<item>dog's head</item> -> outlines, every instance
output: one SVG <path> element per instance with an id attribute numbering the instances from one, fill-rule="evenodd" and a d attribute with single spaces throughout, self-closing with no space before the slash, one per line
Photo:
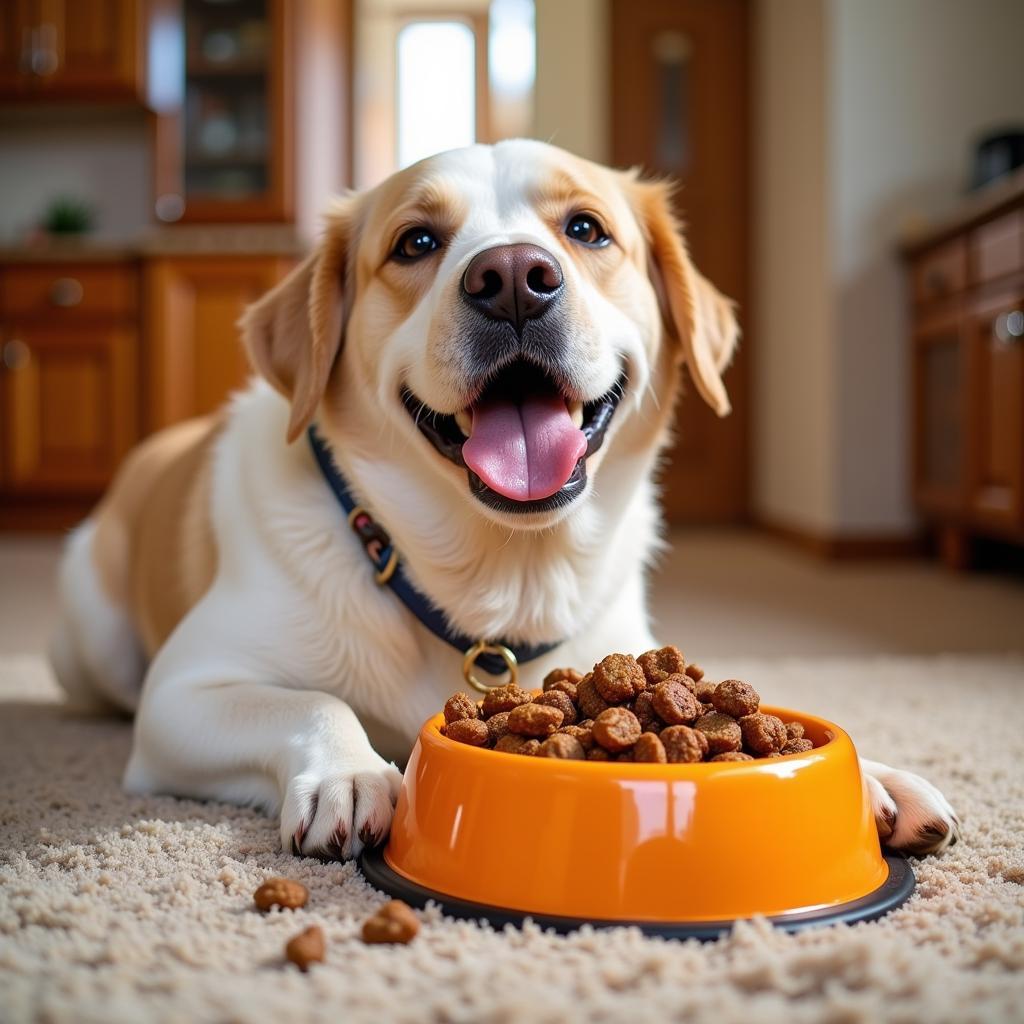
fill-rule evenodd
<path id="1" fill-rule="evenodd" d="M 317 415 L 359 395 L 379 437 L 383 426 L 395 432 L 405 450 L 416 451 L 482 515 L 518 527 L 547 526 L 579 505 L 629 419 L 642 416 L 645 395 L 662 411 L 653 417 L 662 436 L 684 360 L 701 395 L 722 416 L 730 409 L 721 378 L 738 333 L 731 306 L 693 267 L 672 214 L 668 186 L 596 165 L 541 143 L 519 140 L 439 154 L 400 172 L 369 192 L 347 197 L 328 215 L 326 232 L 316 251 L 279 286 L 248 311 L 242 325 L 253 365 L 292 403 L 288 437 L 294 441 Z"/>

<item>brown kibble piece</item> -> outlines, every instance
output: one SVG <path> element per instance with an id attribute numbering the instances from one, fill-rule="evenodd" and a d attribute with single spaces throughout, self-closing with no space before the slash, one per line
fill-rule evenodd
<path id="1" fill-rule="evenodd" d="M 418 933 L 420 926 L 418 918 L 409 906 L 400 900 L 392 900 L 386 903 L 364 922 L 362 930 L 362 939 L 367 944 L 389 943 L 408 944 Z"/>
<path id="2" fill-rule="evenodd" d="M 744 745 L 752 752 L 763 755 L 779 752 L 787 740 L 785 726 L 776 716 L 760 713 L 756 713 L 742 717 L 739 721 Z"/>
<path id="3" fill-rule="evenodd" d="M 711 681 L 702 679 L 695 683 L 694 692 L 697 699 L 703 703 L 712 703 L 713 696 L 718 684 Z"/>
<path id="4" fill-rule="evenodd" d="M 489 742 L 490 736 L 488 723 L 474 718 L 455 720 L 446 726 L 445 735 L 450 739 L 456 742 L 478 747 L 484 746 Z"/>
<path id="5" fill-rule="evenodd" d="M 559 668 L 553 670 L 546 675 L 543 680 L 542 689 L 546 692 L 556 688 L 556 684 L 566 683 L 571 685 L 574 689 L 583 676 L 573 668 Z"/>
<path id="6" fill-rule="evenodd" d="M 268 879 L 256 889 L 253 897 L 256 907 L 262 911 L 268 911 L 271 907 L 276 906 L 286 909 L 296 909 L 305 906 L 309 897 L 308 889 L 300 883 L 289 879 L 278 877 L 273 877 Z"/>
<path id="7" fill-rule="evenodd" d="M 475 719 L 479 718 L 477 704 L 467 695 L 460 692 L 449 698 L 444 707 L 444 719 L 447 724 L 464 719 Z"/>
<path id="8" fill-rule="evenodd" d="M 495 744 L 494 749 L 499 751 L 530 756 L 534 755 L 541 745 L 537 739 L 531 739 L 509 732 L 500 738 Z"/>
<path id="9" fill-rule="evenodd" d="M 554 733 L 562 723 L 563 713 L 556 707 L 550 707 L 535 703 L 519 705 L 510 712 L 507 725 L 510 732 L 529 737 L 546 737 Z"/>
<path id="10" fill-rule="evenodd" d="M 608 708 L 608 704 L 598 692 L 593 680 L 593 673 L 588 673 L 580 682 L 577 687 L 577 703 L 581 713 L 590 719 L 596 719 L 598 715 Z"/>
<path id="11" fill-rule="evenodd" d="M 707 739 L 709 753 L 715 755 L 727 752 L 738 751 L 742 744 L 742 732 L 740 727 L 734 719 L 719 712 L 713 712 L 702 715 L 694 724 L 694 728 L 702 732 Z"/>
<path id="12" fill-rule="evenodd" d="M 700 715 L 700 704 L 683 681 L 686 677 L 676 673 L 655 685 L 651 691 L 653 709 L 664 722 L 669 725 L 690 724 Z"/>
<path id="13" fill-rule="evenodd" d="M 627 709 L 615 707 L 603 711 L 594 722 L 592 731 L 594 739 L 602 747 L 613 754 L 628 750 L 639 738 L 641 734 L 640 724 L 635 715 Z"/>
<path id="14" fill-rule="evenodd" d="M 633 747 L 634 760 L 638 762 L 651 763 L 667 763 L 667 757 L 665 749 L 658 735 L 651 732 L 643 732 Z"/>
<path id="15" fill-rule="evenodd" d="M 704 671 L 698 664 L 688 664 L 685 669 L 685 674 L 698 683 L 703 679 Z"/>
<path id="16" fill-rule="evenodd" d="M 611 654 L 596 665 L 593 671 L 593 682 L 600 697 L 610 704 L 621 704 L 631 699 L 646 688 L 646 681 L 643 671 L 632 655 L 622 654 Z"/>
<path id="17" fill-rule="evenodd" d="M 532 700 L 532 694 L 511 683 L 503 686 L 491 688 L 483 698 L 483 713 L 485 718 L 489 718 L 491 715 L 506 711 L 512 711 L 515 707 L 528 703 Z"/>
<path id="18" fill-rule="evenodd" d="M 586 758 L 589 761 L 611 761 L 611 755 L 601 746 L 596 744 L 587 751 Z"/>
<path id="19" fill-rule="evenodd" d="M 540 746 L 537 752 L 537 756 L 555 758 L 580 760 L 585 758 L 585 751 L 578 739 L 566 733 L 559 732 L 547 738 Z"/>
<path id="20" fill-rule="evenodd" d="M 756 691 L 748 684 L 739 680 L 731 679 L 719 683 L 712 696 L 711 700 L 716 710 L 737 719 L 757 713 L 760 702 L 760 698 Z"/>
<path id="21" fill-rule="evenodd" d="M 637 659 L 648 684 L 652 686 L 663 681 L 672 675 L 684 673 L 686 668 L 684 656 L 678 647 L 670 645 L 656 650 L 647 651 Z"/>
<path id="22" fill-rule="evenodd" d="M 489 735 L 489 742 L 493 745 L 503 736 L 508 732 L 508 728 L 507 723 L 510 712 L 500 712 L 487 719 L 486 723 Z"/>
<path id="23" fill-rule="evenodd" d="M 785 723 L 787 738 L 791 740 L 804 738 L 805 732 L 803 724 L 799 722 L 794 721 Z"/>
<path id="24" fill-rule="evenodd" d="M 585 751 L 590 749 L 593 745 L 592 724 L 586 726 L 576 725 L 564 726 L 557 732 L 573 737 L 579 742 Z"/>
<path id="25" fill-rule="evenodd" d="M 726 762 L 749 761 L 755 760 L 751 755 L 737 750 L 731 750 L 722 752 L 710 758 L 710 762 Z"/>
<path id="26" fill-rule="evenodd" d="M 323 962 L 325 955 L 325 939 L 320 926 L 312 925 L 288 941 L 285 948 L 286 959 L 298 966 L 301 971 L 306 972 L 311 964 Z"/>
<path id="27" fill-rule="evenodd" d="M 562 725 L 573 725 L 577 720 L 577 708 L 571 698 L 564 692 L 557 690 L 551 690 L 536 697 L 532 703 L 557 708 L 563 712 Z"/>
<path id="28" fill-rule="evenodd" d="M 661 720 L 654 708 L 652 693 L 648 690 L 638 695 L 635 701 L 633 710 L 640 723 L 642 731 L 646 733 L 659 733 L 665 727 L 665 723 Z"/>
<path id="29" fill-rule="evenodd" d="M 813 749 L 813 743 L 809 739 L 803 738 L 794 738 L 787 741 L 781 749 L 783 755 L 806 752 Z"/>
<path id="30" fill-rule="evenodd" d="M 672 725 L 661 732 L 660 738 L 665 750 L 668 763 L 692 763 L 702 761 L 708 749 L 707 740 L 703 733 L 684 725 Z"/>

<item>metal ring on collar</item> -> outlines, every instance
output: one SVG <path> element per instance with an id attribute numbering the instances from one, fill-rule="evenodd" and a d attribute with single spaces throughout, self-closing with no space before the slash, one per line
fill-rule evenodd
<path id="1" fill-rule="evenodd" d="M 516 684 L 518 680 L 518 664 L 515 654 L 508 648 L 499 644 L 491 644 L 484 641 L 479 641 L 467 650 L 464 659 L 462 668 L 465 681 L 474 689 L 482 693 L 486 693 L 495 687 L 508 684 Z M 477 659 L 483 654 L 487 654 L 500 656 L 506 664 L 508 678 L 492 683 L 483 682 L 474 673 Z"/>

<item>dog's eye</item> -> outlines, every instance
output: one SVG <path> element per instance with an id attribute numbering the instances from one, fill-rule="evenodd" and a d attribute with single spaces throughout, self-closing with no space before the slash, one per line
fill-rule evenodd
<path id="1" fill-rule="evenodd" d="M 405 231 L 399 239 L 393 252 L 394 257 L 405 260 L 415 260 L 428 254 L 439 248 L 440 244 L 435 235 L 428 229 L 421 227 L 416 227 Z"/>
<path id="2" fill-rule="evenodd" d="M 565 229 L 566 235 L 573 240 L 587 246 L 596 247 L 601 247 L 606 245 L 610 242 L 610 238 L 599 221 L 591 214 L 581 213 L 573 216 L 568 222 Z"/>

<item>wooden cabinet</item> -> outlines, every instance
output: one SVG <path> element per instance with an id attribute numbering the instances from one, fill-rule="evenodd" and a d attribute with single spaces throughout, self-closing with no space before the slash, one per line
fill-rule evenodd
<path id="1" fill-rule="evenodd" d="M 943 556 L 950 565 L 965 566 L 970 562 L 971 537 L 984 535 L 1024 544 L 1024 175 L 1020 175 L 975 201 L 964 214 L 922 241 L 907 247 L 913 310 L 911 353 L 913 392 L 913 486 L 916 503 L 924 518 L 935 527 Z"/>
<path id="2" fill-rule="evenodd" d="M 147 356 L 146 429 L 151 430 L 218 408 L 232 391 L 244 385 L 250 371 L 236 325 L 245 307 L 275 285 L 295 265 L 292 259 L 276 256 L 177 256 L 148 261 L 145 274 Z"/>
<path id="3" fill-rule="evenodd" d="M 143 90 L 144 25 L 142 19 L 143 0 L 5 0 L 0 17 L 0 98 L 51 98 L 65 100 L 104 100 L 140 98 Z"/>
<path id="4" fill-rule="evenodd" d="M 135 263 L 10 265 L 0 271 L 0 494 L 3 524 L 48 526 L 64 500 L 76 511 L 99 496 L 125 454 L 139 437 L 138 274 Z"/>

